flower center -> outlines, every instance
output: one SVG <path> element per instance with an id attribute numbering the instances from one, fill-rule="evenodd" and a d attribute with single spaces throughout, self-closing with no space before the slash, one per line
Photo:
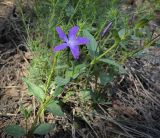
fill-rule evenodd
<path id="1" fill-rule="evenodd" d="M 68 42 L 70 46 L 73 46 L 75 42 L 74 40 L 69 40 Z"/>

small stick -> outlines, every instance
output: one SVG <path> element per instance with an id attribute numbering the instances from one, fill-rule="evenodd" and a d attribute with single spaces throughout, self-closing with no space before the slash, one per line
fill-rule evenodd
<path id="1" fill-rule="evenodd" d="M 0 116 L 8 116 L 6 117 L 16 116 L 18 114 L 6 113 L 0 113 Z"/>

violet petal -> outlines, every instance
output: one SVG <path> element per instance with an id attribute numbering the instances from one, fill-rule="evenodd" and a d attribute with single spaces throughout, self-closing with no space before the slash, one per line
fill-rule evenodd
<path id="1" fill-rule="evenodd" d="M 67 46 L 67 43 L 62 43 L 62 44 L 55 46 L 53 50 L 54 50 L 54 52 L 63 50 L 63 49 L 67 48 L 68 44 Z"/>
<path id="2" fill-rule="evenodd" d="M 66 35 L 60 27 L 56 27 L 56 30 L 59 36 L 59 39 L 60 37 L 63 41 L 68 42 L 68 39 Z"/>
<path id="3" fill-rule="evenodd" d="M 70 41 L 74 41 L 76 37 L 76 35 L 78 31 L 79 27 L 77 26 L 72 27 L 69 31 L 69 32 L 68 36 Z"/>
<path id="4" fill-rule="evenodd" d="M 76 41 L 73 43 L 76 45 L 84 45 L 89 43 L 89 39 L 82 37 L 77 37 Z"/>
<path id="5" fill-rule="evenodd" d="M 75 45 L 76 46 L 70 46 L 71 52 L 74 58 L 74 59 L 78 59 L 79 57 L 79 52 L 80 54 L 79 49 L 79 47 Z"/>

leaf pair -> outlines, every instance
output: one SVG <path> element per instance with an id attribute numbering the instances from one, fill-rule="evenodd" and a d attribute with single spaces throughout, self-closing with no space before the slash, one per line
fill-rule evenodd
<path id="1" fill-rule="evenodd" d="M 44 100 L 45 96 L 44 90 L 40 87 L 38 86 L 26 79 L 23 79 L 26 84 L 28 88 L 29 93 L 34 96 L 41 102 Z M 51 100 L 44 110 L 46 110 L 50 112 L 54 115 L 61 116 L 63 116 L 63 112 L 61 108 L 58 103 L 58 101 Z M 66 84 L 68 81 L 63 82 L 61 78 L 58 79 L 58 78 L 57 77 L 58 81 L 57 79 L 57 83 L 61 86 L 62 84 Z M 55 92 L 56 96 L 55 94 L 54 97 L 58 96 L 59 94 L 62 90 L 63 89 L 57 89 L 55 90 L 56 94 Z"/>
<path id="2" fill-rule="evenodd" d="M 27 135 L 25 130 L 23 130 L 25 129 L 17 125 L 10 125 L 8 126 L 3 130 L 9 135 L 17 138 Z M 44 124 L 39 124 L 36 128 L 33 133 L 35 134 L 44 135 L 48 134 L 53 128 L 54 130 L 55 125 L 54 124 L 46 123 L 42 123 Z"/>

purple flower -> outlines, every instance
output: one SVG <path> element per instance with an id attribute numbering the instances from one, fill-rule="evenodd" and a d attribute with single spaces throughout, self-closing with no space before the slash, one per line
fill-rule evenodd
<path id="1" fill-rule="evenodd" d="M 74 59 L 78 59 L 79 57 L 80 52 L 79 51 L 79 45 L 84 45 L 89 43 L 89 39 L 82 37 L 78 37 L 76 36 L 79 28 L 77 27 L 79 26 L 75 26 L 73 27 L 69 30 L 68 37 L 67 36 L 60 27 L 56 27 L 56 30 L 59 36 L 59 39 L 60 37 L 63 41 L 63 43 L 61 43 L 61 44 L 54 47 L 54 52 L 60 51 L 68 47 L 69 47 L 74 58 Z"/>

